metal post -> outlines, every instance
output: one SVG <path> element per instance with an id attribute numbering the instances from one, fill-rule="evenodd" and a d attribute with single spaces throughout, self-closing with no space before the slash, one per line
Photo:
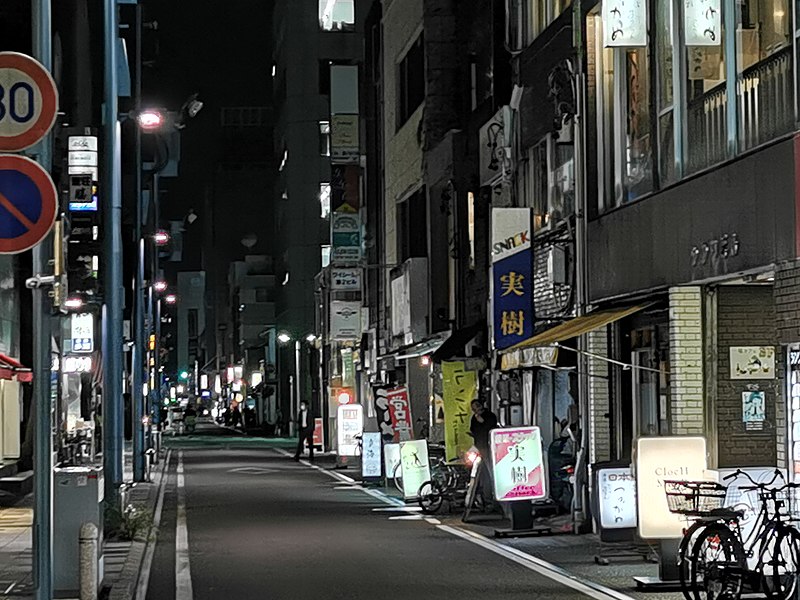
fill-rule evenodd
<path id="1" fill-rule="evenodd" d="M 161 361 L 160 353 L 161 347 L 161 313 L 162 301 L 159 297 L 155 302 L 154 331 L 156 339 L 154 361 L 154 379 L 153 377 L 154 388 L 152 394 L 156 422 L 160 422 L 160 412 L 162 407 L 162 403 L 161 388 L 162 390 Z"/>
<path id="2" fill-rule="evenodd" d="M 295 401 L 293 409 L 295 420 L 299 412 L 299 405 L 302 400 L 301 385 L 301 380 L 300 376 L 301 372 L 301 341 L 297 340 L 295 343 L 295 384 L 296 386 Z"/>
<path id="3" fill-rule="evenodd" d="M 106 501 L 113 504 L 117 498 L 118 489 L 123 480 L 123 408 L 121 388 L 122 378 L 122 326 L 123 306 L 121 216 L 121 192 L 120 127 L 118 116 L 118 85 L 117 62 L 118 17 L 117 0 L 104 0 L 104 95 L 105 157 L 104 180 L 105 198 L 103 203 L 104 217 L 104 278 L 105 299 L 103 325 L 104 357 L 103 389 L 104 442 L 103 457 Z"/>
<path id="4" fill-rule="evenodd" d="M 51 364 L 51 309 L 47 288 L 33 289 L 33 353 L 34 385 L 33 402 L 34 436 L 34 509 L 33 532 L 33 571 L 35 600 L 51 600 L 53 591 L 52 551 L 52 502 L 53 498 Z M 33 42 L 33 54 L 49 72 L 52 68 L 52 20 L 50 0 L 34 0 L 32 4 Z M 33 275 L 49 275 L 52 234 L 33 249 Z M 37 146 L 38 161 L 46 170 L 50 171 L 52 159 L 52 139 L 49 134 Z"/>
<path id="5" fill-rule="evenodd" d="M 145 480 L 145 457 L 144 453 L 146 449 L 144 416 L 150 413 L 145 408 L 147 398 L 144 393 L 146 354 L 147 350 L 144 311 L 145 245 L 142 236 L 142 219 L 143 215 L 142 196 L 142 133 L 140 128 L 135 126 L 135 195 L 136 202 L 134 235 L 138 245 L 137 260 L 137 269 L 134 288 L 134 342 L 132 367 L 133 373 L 131 399 L 133 407 L 132 423 L 133 427 L 133 471 L 134 481 L 140 482 Z M 136 51 L 135 60 L 135 111 L 141 111 L 141 5 L 137 3 L 135 10 Z"/>

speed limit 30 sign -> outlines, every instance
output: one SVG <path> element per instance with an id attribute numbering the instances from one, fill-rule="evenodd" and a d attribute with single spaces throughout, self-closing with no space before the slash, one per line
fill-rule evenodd
<path id="1" fill-rule="evenodd" d="M 34 145 L 46 135 L 55 122 L 58 106 L 58 95 L 56 85 L 49 72 L 36 60 L 26 55 L 14 52 L 0 52 L 0 152 L 14 152 L 23 150 Z"/>

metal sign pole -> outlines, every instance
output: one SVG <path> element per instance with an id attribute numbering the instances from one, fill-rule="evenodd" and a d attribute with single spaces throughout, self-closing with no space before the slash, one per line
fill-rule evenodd
<path id="1" fill-rule="evenodd" d="M 123 466 L 122 371 L 122 320 L 123 312 L 121 214 L 121 191 L 120 126 L 118 116 L 118 83 L 117 66 L 118 10 L 116 0 L 104 0 L 104 82 L 105 174 L 103 207 L 105 215 L 104 266 L 105 309 L 103 322 L 104 354 L 103 358 L 104 372 L 103 384 L 104 444 L 103 454 L 106 501 L 112 503 L 116 501 L 118 489 L 123 479 Z"/>
<path id="2" fill-rule="evenodd" d="M 33 356 L 34 379 L 33 385 L 34 453 L 34 511 L 33 534 L 33 568 L 36 600 L 51 600 L 53 584 L 52 562 L 53 558 L 52 531 L 53 495 L 51 369 L 51 311 L 48 288 L 40 285 L 33 289 Z M 35 0 L 32 4 L 33 38 L 34 55 L 48 71 L 52 69 L 52 50 L 51 46 L 52 24 L 50 0 Z M 33 275 L 38 278 L 49 272 L 51 234 L 33 249 Z M 49 171 L 52 160 L 52 138 L 48 134 L 37 146 L 38 161 L 44 169 Z"/>

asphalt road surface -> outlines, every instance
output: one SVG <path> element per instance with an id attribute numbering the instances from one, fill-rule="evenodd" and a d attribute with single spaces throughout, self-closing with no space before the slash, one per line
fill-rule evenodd
<path id="1" fill-rule="evenodd" d="M 405 512 L 378 495 L 374 496 L 335 477 L 330 470 L 295 462 L 271 444 L 241 438 L 199 435 L 172 449 L 158 537 L 147 590 L 147 600 L 206 600 L 449 599 L 462 600 L 576 598 L 613 598 L 565 578 L 545 576 L 517 557 L 506 555 L 489 539 L 475 537 L 413 512 Z"/>

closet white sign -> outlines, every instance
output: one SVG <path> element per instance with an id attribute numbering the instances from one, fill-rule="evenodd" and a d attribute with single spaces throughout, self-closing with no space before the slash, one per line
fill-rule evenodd
<path id="1" fill-rule="evenodd" d="M 721 42 L 721 13 L 720 0 L 684 0 L 685 40 L 686 46 L 718 46 Z"/>

